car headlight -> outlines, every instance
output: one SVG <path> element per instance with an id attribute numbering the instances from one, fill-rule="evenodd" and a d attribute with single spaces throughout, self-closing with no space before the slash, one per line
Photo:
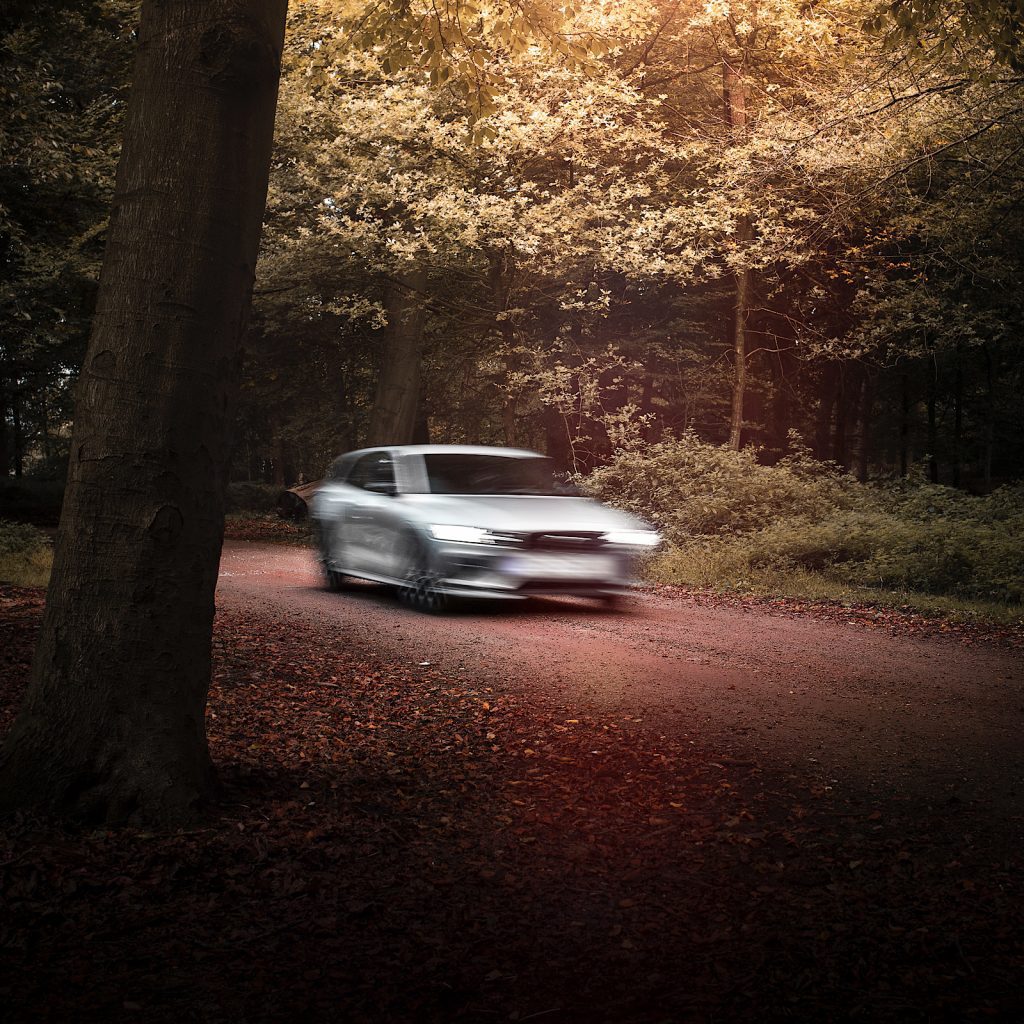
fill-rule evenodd
<path id="1" fill-rule="evenodd" d="M 489 530 L 475 527 L 458 525 L 435 524 L 430 526 L 431 533 L 435 539 L 452 542 L 465 543 L 494 543 Z"/>
<path id="2" fill-rule="evenodd" d="M 653 548 L 660 544 L 661 538 L 657 532 L 645 530 L 620 530 L 605 533 L 603 539 L 607 544 L 636 547 Z"/>

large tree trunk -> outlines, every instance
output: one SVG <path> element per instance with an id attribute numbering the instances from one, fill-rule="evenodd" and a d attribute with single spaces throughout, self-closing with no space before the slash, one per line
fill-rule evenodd
<path id="1" fill-rule="evenodd" d="M 734 355 L 734 376 L 730 423 L 730 447 L 737 451 L 742 447 L 747 370 L 747 343 L 746 339 L 751 283 L 751 270 L 738 265 L 734 271 L 735 295 L 732 329 L 732 344 Z M 743 59 L 735 62 L 723 61 L 723 95 L 726 119 L 735 140 L 746 130 L 746 91 L 743 76 Z M 753 235 L 751 223 L 746 215 L 738 217 L 734 238 L 737 251 L 742 261 L 745 250 Z"/>
<path id="2" fill-rule="evenodd" d="M 54 570 L 30 688 L 0 759 L 0 800 L 4 807 L 34 807 L 88 820 L 176 822 L 192 816 L 212 782 L 203 715 L 210 677 L 212 619 L 240 341 L 247 318 L 268 179 L 286 0 L 147 0 L 143 6 L 137 61 L 91 340 L 80 379 L 67 491 L 57 540 Z"/>
<path id="3" fill-rule="evenodd" d="M 366 439 L 366 446 L 411 443 L 415 431 L 419 399 L 425 311 L 426 271 L 417 265 L 397 275 L 387 286 L 385 301 L 388 323 L 385 333 L 385 344 L 377 390 Z"/>

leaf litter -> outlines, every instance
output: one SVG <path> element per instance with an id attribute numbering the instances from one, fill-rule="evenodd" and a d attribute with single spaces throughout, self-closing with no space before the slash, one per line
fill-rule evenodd
<path id="1" fill-rule="evenodd" d="M 699 1022 L 789 1020 L 911 1021 L 1019 1019 L 1023 942 L 1019 820 L 981 824 L 956 807 L 928 814 L 898 799 L 838 792 L 827 780 L 743 762 L 615 720 L 496 692 L 428 665 L 367 663 L 329 629 L 270 615 L 218 613 L 208 727 L 221 798 L 193 828 L 168 832 L 132 827 L 75 832 L 27 818 L 8 826 L 0 846 L 0 1000 L 7 1020 L 394 1021 Z M 24 687 L 43 598 L 37 591 L 0 588 L 0 717 L 7 728 Z"/>

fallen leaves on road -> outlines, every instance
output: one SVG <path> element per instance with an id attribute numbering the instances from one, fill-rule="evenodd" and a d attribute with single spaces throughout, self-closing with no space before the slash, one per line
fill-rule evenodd
<path id="1" fill-rule="evenodd" d="M 218 615 L 209 721 L 210 745 L 224 785 L 223 801 L 193 830 L 166 833 L 127 828 L 73 834 L 23 820 L 0 844 L 0 1000 L 10 1021 L 491 1021 L 585 1022 L 1013 1019 L 1020 1006 L 1021 925 L 1020 822 L 985 822 L 969 808 L 941 805 L 937 811 L 839 793 L 826 779 L 777 771 L 649 732 L 632 720 L 597 719 L 575 708 L 546 707 L 448 677 L 427 663 L 387 664 L 346 649 L 345 637 L 298 620 Z M 24 684 L 41 601 L 37 593 L 0 590 L 1 712 L 7 725 Z"/>

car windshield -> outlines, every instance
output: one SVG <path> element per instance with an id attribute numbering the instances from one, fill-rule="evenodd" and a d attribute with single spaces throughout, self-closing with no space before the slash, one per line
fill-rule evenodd
<path id="1" fill-rule="evenodd" d="M 552 461 L 542 457 L 520 457 L 461 453 L 446 453 L 424 455 L 430 492 L 435 494 L 484 495 L 563 495 L 571 493 L 571 489 L 556 478 Z"/>

